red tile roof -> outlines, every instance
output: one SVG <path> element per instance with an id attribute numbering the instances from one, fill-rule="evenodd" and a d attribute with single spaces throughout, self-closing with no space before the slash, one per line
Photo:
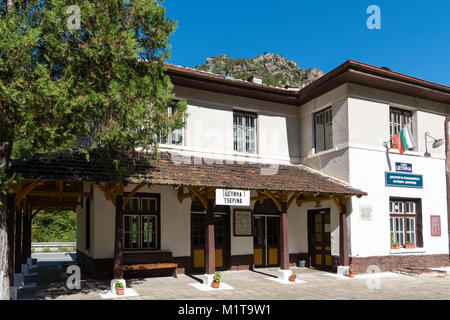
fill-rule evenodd
<path id="1" fill-rule="evenodd" d="M 354 195 L 367 195 L 362 191 L 352 187 L 343 181 L 330 177 L 302 165 L 286 165 L 272 166 L 253 163 L 228 163 L 210 159 L 202 159 L 201 162 L 191 157 L 185 158 L 183 163 L 168 153 L 162 153 L 159 160 L 152 159 L 146 164 L 141 163 L 134 166 L 134 172 L 125 181 L 132 184 L 143 183 L 157 185 L 190 186 L 255 190 L 294 191 L 322 193 L 328 193 Z M 40 180 L 47 179 L 60 179 L 76 181 L 87 181 L 110 182 L 111 178 L 108 174 L 108 166 L 101 161 L 94 158 L 89 162 L 81 155 L 76 155 L 68 158 L 52 159 L 46 157 L 24 160 L 13 160 L 11 170 L 22 174 L 23 178 Z M 262 175 L 267 172 L 272 174 Z"/>

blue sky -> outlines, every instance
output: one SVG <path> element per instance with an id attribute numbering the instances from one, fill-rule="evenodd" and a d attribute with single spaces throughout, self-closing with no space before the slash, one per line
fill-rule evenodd
<path id="1" fill-rule="evenodd" d="M 377 66 L 385 66 L 395 71 L 430 81 L 450 86 L 450 0 L 370 0 L 344 0 L 336 1 L 314 0 L 287 0 L 283 1 L 255 0 L 229 0 L 225 1 L 211 0 L 165 0 L 164 5 L 167 9 L 167 16 L 179 22 L 178 29 L 171 38 L 172 52 L 170 63 L 192 67 L 203 64 L 207 58 L 225 53 L 234 58 L 242 57 L 251 58 L 264 52 L 277 53 L 296 62 L 303 68 L 316 67 L 328 72 L 349 59 L 356 60 Z M 367 7 L 374 4 L 381 8 L 381 30 L 369 30 L 365 24 L 370 15 L 366 13 Z"/>

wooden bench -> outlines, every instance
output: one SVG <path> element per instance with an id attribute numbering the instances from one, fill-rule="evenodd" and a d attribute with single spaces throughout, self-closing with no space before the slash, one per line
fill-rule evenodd
<path id="1" fill-rule="evenodd" d="M 140 264 L 124 265 L 123 267 L 123 271 L 138 271 L 147 270 L 168 269 L 173 269 L 172 272 L 172 277 L 173 275 L 176 279 L 177 277 L 177 273 L 176 271 L 178 267 L 178 264 L 174 263 L 156 263 L 152 264 Z"/>

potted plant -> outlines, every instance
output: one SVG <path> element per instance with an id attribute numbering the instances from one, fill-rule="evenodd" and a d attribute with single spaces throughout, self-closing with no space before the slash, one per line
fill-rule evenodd
<path id="1" fill-rule="evenodd" d="M 218 289 L 220 285 L 220 281 L 222 276 L 220 272 L 218 271 L 216 271 L 213 278 L 212 287 L 216 289 Z"/>
<path id="2" fill-rule="evenodd" d="M 406 244 L 406 248 L 412 249 L 416 247 L 417 246 L 413 243 L 407 242 Z"/>
<path id="3" fill-rule="evenodd" d="M 292 273 L 289 277 L 289 281 L 291 282 L 295 282 L 296 280 L 297 275 L 294 270 L 293 272 L 292 270 Z"/>
<path id="4" fill-rule="evenodd" d="M 391 249 L 400 249 L 400 243 L 396 241 L 395 242 L 391 242 Z"/>
<path id="5" fill-rule="evenodd" d="M 124 286 L 120 281 L 116 281 L 118 282 L 115 282 L 115 287 L 117 296 L 118 295 L 124 295 Z"/>
<path id="6" fill-rule="evenodd" d="M 354 278 L 355 274 L 354 269 L 353 271 L 354 264 L 350 264 L 349 270 L 348 273 L 349 271 L 349 276 L 350 278 Z"/>

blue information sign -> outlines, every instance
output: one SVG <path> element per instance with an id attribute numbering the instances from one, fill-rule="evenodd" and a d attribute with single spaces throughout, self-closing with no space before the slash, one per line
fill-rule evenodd
<path id="1" fill-rule="evenodd" d="M 423 188 L 423 175 L 410 174 L 393 172 L 386 172 L 386 186 L 397 187 Z"/>
<path id="2" fill-rule="evenodd" d="M 406 163 L 402 163 L 396 162 L 395 168 L 397 172 L 405 172 L 412 173 L 412 164 Z"/>

